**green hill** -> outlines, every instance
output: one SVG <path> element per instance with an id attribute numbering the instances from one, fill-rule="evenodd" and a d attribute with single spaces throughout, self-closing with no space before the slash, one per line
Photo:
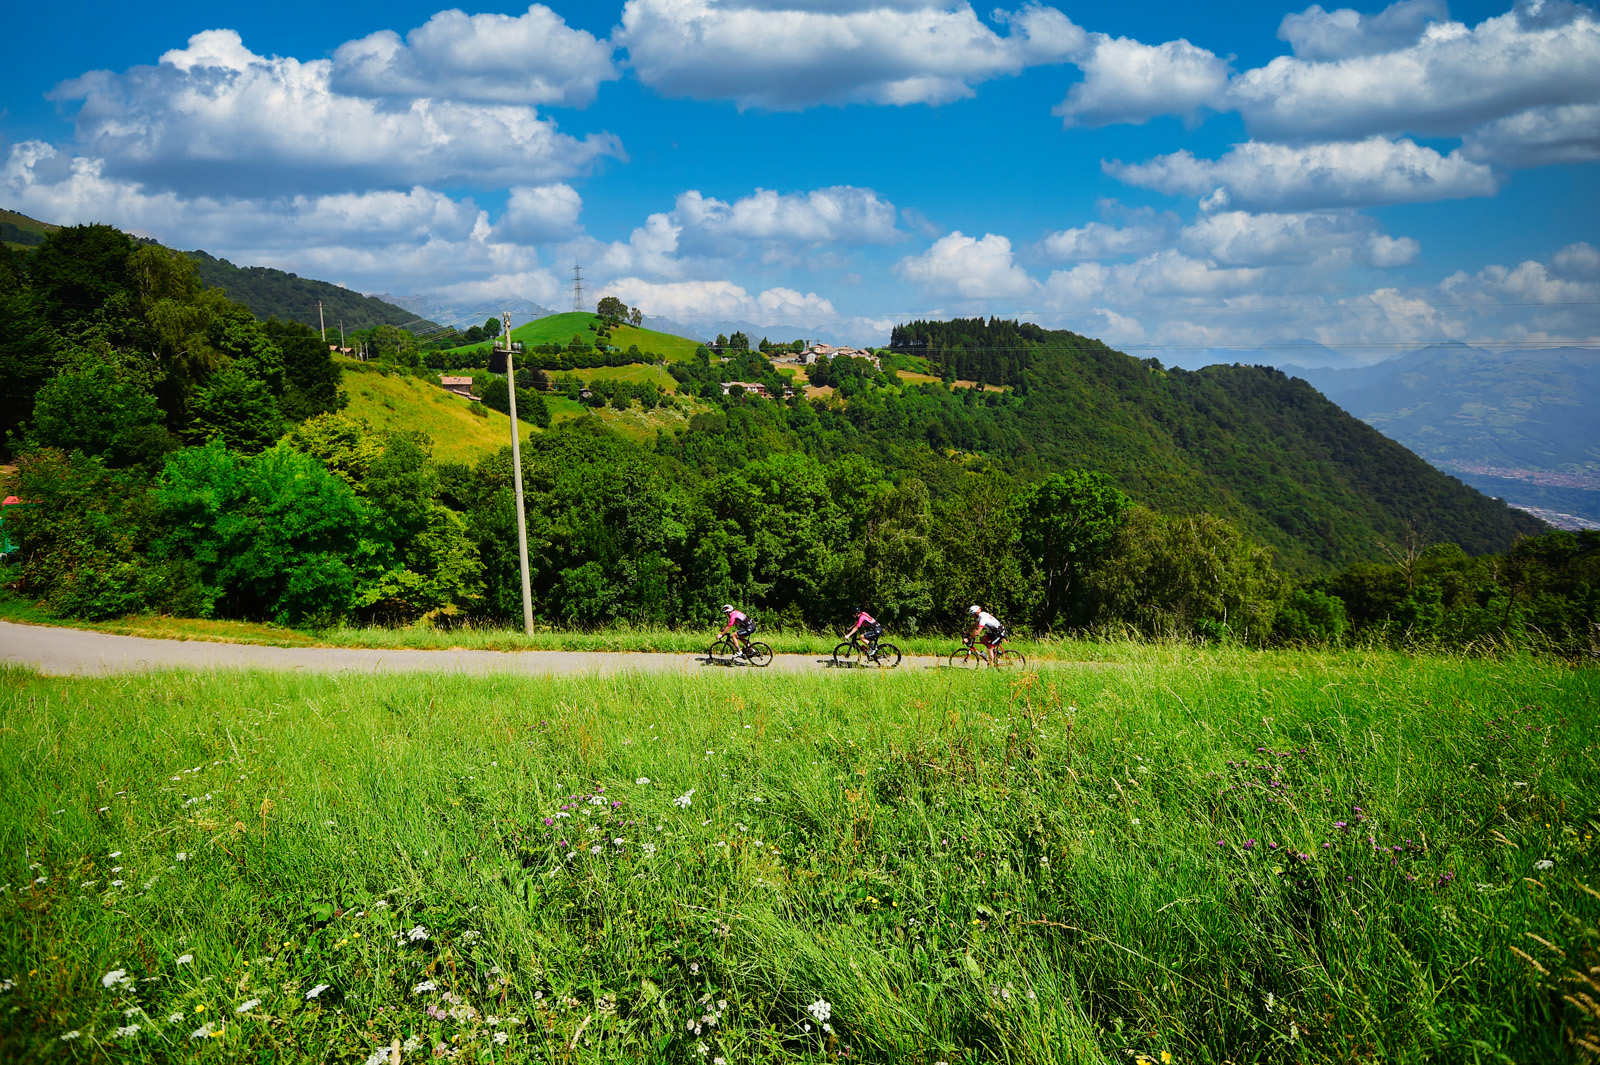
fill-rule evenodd
<path id="1" fill-rule="evenodd" d="M 964 378 L 1011 386 L 1017 395 L 996 397 L 990 450 L 1009 455 L 1010 464 L 1042 470 L 1075 467 L 1102 471 L 1139 502 L 1168 513 L 1208 512 L 1230 518 L 1277 551 L 1290 570 L 1313 572 L 1381 556 L 1379 541 L 1395 544 L 1412 537 L 1457 543 L 1473 554 L 1506 549 L 1518 535 L 1538 533 L 1545 526 L 1447 475 L 1332 403 L 1308 384 L 1269 367 L 1211 366 L 1195 372 L 1162 369 L 1154 360 L 1139 361 L 1090 338 L 1022 323 L 975 320 L 897 326 L 893 348 L 920 355 Z"/>
<path id="2" fill-rule="evenodd" d="M 274 317 L 319 328 L 323 320 L 334 339 L 341 320 L 347 332 L 387 324 L 419 333 L 435 331 L 439 326 L 404 309 L 340 286 L 267 267 L 241 267 L 198 250 L 185 253 L 196 262 L 201 278 L 208 287 L 221 289 L 232 299 L 247 306 L 255 316 L 263 320 Z M 322 304 L 320 322 L 318 304 Z"/>
<path id="3" fill-rule="evenodd" d="M 574 336 L 580 336 L 591 345 L 596 345 L 603 320 L 595 314 L 584 312 L 563 312 L 534 320 L 512 329 L 512 339 L 528 348 L 546 344 L 568 345 Z M 626 350 L 631 346 L 637 346 L 641 352 L 663 356 L 669 361 L 685 361 L 691 358 L 700 342 L 687 338 L 629 325 L 619 325 L 611 329 L 609 336 L 604 342 L 608 345 Z M 487 345 L 481 342 L 447 350 L 458 352 Z"/>
<path id="4" fill-rule="evenodd" d="M 25 250 L 42 243 L 46 236 L 61 227 L 49 223 L 45 223 L 14 211 L 0 209 L 0 242 L 15 250 Z"/>

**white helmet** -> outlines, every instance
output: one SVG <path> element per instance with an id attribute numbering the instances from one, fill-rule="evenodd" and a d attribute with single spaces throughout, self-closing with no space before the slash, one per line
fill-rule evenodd
<path id="1" fill-rule="evenodd" d="M 721 607 L 721 611 L 725 613 L 731 613 L 734 611 L 734 607 L 730 604 L 725 604 Z"/>
<path id="2" fill-rule="evenodd" d="M 981 613 L 981 607 L 977 605 L 973 605 L 969 607 L 969 613 L 976 614 Z"/>

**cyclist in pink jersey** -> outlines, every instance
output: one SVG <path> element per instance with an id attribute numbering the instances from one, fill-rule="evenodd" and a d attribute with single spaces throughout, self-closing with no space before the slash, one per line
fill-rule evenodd
<path id="1" fill-rule="evenodd" d="M 741 637 L 748 637 L 755 631 L 755 623 L 748 615 L 736 609 L 730 604 L 724 604 L 722 610 L 727 616 L 728 620 L 722 632 L 729 633 L 735 648 L 735 659 L 745 659 L 744 646 L 741 642 Z"/>
<path id="2" fill-rule="evenodd" d="M 859 611 L 853 627 L 846 635 L 844 639 L 848 640 L 860 631 L 869 649 L 875 651 L 877 643 L 883 632 L 882 625 L 864 610 Z"/>

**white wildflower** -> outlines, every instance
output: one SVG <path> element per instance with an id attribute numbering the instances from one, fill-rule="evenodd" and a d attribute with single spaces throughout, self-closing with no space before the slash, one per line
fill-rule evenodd
<path id="1" fill-rule="evenodd" d="M 214 1033 L 215 1029 L 214 1023 L 207 1022 L 199 1028 L 190 1033 L 189 1037 L 191 1040 L 210 1037 Z"/>
<path id="2" fill-rule="evenodd" d="M 436 990 L 437 986 L 432 980 L 426 980 L 419 983 L 413 987 L 413 994 L 419 994 Z"/>
<path id="3" fill-rule="evenodd" d="M 111 852 L 108 856 L 109 859 L 115 859 L 121 856 L 123 852 L 119 851 Z"/>
<path id="4" fill-rule="evenodd" d="M 408 939 L 414 942 L 424 940 L 429 938 L 429 934 L 425 926 L 419 924 L 410 929 L 407 934 Z"/>
<path id="5" fill-rule="evenodd" d="M 388 908 L 389 905 L 386 900 L 380 899 L 373 904 L 373 909 L 376 910 Z"/>
<path id="6" fill-rule="evenodd" d="M 496 1031 L 493 1035 L 493 1041 L 498 1045 L 504 1045 L 509 1041 L 509 1036 L 503 1031 Z"/>
<path id="7" fill-rule="evenodd" d="M 413 1035 L 406 1040 L 402 1045 L 402 1050 L 407 1053 L 413 1053 L 420 1049 L 423 1045 L 421 1037 L 417 1035 Z"/>
<path id="8" fill-rule="evenodd" d="M 603 848 L 601 845 L 597 844 L 590 848 L 590 854 L 597 855 L 602 852 Z"/>
<path id="9" fill-rule="evenodd" d="M 1554 864 L 1552 860 L 1544 859 L 1534 862 L 1534 869 L 1541 871 L 1552 869 Z"/>
<path id="10" fill-rule="evenodd" d="M 236 1014 L 242 1014 L 247 1013 L 260 1005 L 260 999 L 250 999 L 234 1009 Z"/>
<path id="11" fill-rule="evenodd" d="M 175 855 L 177 861 L 183 862 L 188 860 L 189 856 L 188 852 L 179 852 Z"/>
<path id="12" fill-rule="evenodd" d="M 128 1038 L 136 1035 L 141 1030 L 141 1026 L 137 1024 L 119 1026 L 115 1031 L 116 1038 Z"/>
<path id="13" fill-rule="evenodd" d="M 1273 1012 L 1275 1005 L 1275 995 L 1271 992 L 1267 992 L 1265 999 L 1265 1007 L 1268 1013 Z"/>
<path id="14" fill-rule="evenodd" d="M 185 1018 L 185 1014 L 181 1012 L 175 1012 L 167 1017 L 168 1023 L 176 1024 L 180 1022 Z"/>
<path id="15" fill-rule="evenodd" d="M 305 993 L 304 997 L 307 1001 L 319 998 L 321 994 L 331 986 L 325 983 L 316 985 Z"/>
<path id="16" fill-rule="evenodd" d="M 691 805 L 692 799 L 695 789 L 691 789 L 673 800 L 674 805 L 686 809 Z"/>
<path id="17" fill-rule="evenodd" d="M 190 964 L 193 962 L 193 955 L 187 953 L 180 956 L 176 959 L 176 964 L 180 966 Z"/>
<path id="18" fill-rule="evenodd" d="M 648 785 L 650 782 L 650 778 L 642 776 L 636 779 L 636 785 Z"/>
<path id="19" fill-rule="evenodd" d="M 389 1061 L 390 1047 L 378 1047 L 365 1061 L 365 1065 L 384 1065 Z"/>
<path id="20" fill-rule="evenodd" d="M 805 1008 L 819 1023 L 828 1021 L 831 1017 L 831 1004 L 821 997 Z"/>
<path id="21" fill-rule="evenodd" d="M 102 976 L 101 981 L 103 987 L 108 989 L 118 984 L 125 985 L 132 982 L 128 979 L 126 970 L 122 969 L 115 969 Z"/>

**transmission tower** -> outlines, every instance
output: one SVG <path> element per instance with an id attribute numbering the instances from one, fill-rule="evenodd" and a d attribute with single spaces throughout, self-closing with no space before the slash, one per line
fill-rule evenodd
<path id="1" fill-rule="evenodd" d="M 581 266 L 576 264 L 573 268 L 574 273 L 573 280 L 573 296 L 572 311 L 581 313 L 585 308 L 582 295 L 582 287 Z"/>

